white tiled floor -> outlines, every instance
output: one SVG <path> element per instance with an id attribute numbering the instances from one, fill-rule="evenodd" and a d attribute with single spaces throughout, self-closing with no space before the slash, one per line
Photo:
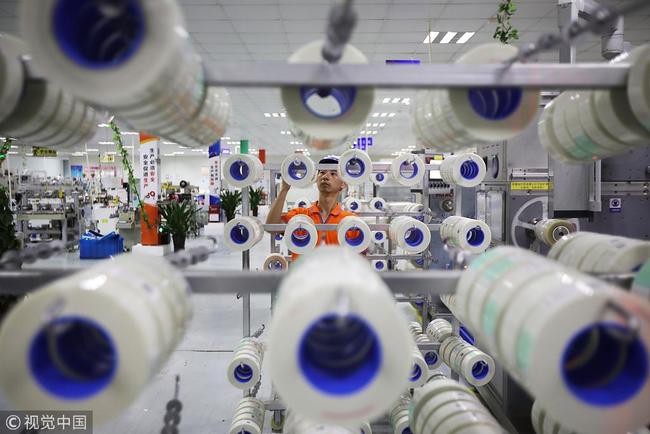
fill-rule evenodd
<path id="1" fill-rule="evenodd" d="M 202 295 L 193 295 L 194 317 L 184 339 L 163 368 L 153 379 L 133 405 L 118 418 L 95 430 L 99 434 L 157 433 L 162 429 L 165 404 L 173 396 L 175 375 L 181 375 L 180 398 L 184 405 L 181 415 L 180 433 L 209 433 L 222 434 L 227 432 L 234 409 L 242 394 L 228 383 L 225 370 L 236 344 L 242 336 L 242 305 L 235 295 Z M 198 268 L 221 269 L 241 269 L 241 253 L 232 253 L 223 248 L 222 225 L 210 225 L 209 235 L 216 236 L 219 242 L 218 251 L 205 262 L 194 266 Z M 268 324 L 270 317 L 270 295 L 256 295 L 251 297 L 251 327 L 254 331 L 262 324 Z M 69 253 L 31 265 L 41 268 L 77 268 L 91 264 L 96 261 L 81 261 L 76 253 Z M 255 269 L 261 266 L 270 249 L 269 234 L 251 252 L 251 268 Z M 259 396 L 263 398 L 270 395 L 270 383 L 265 381 Z M 5 409 L 9 406 L 0 394 L 0 409 Z M 198 240 L 188 240 L 190 248 Z M 270 432 L 269 426 L 264 432 Z"/>

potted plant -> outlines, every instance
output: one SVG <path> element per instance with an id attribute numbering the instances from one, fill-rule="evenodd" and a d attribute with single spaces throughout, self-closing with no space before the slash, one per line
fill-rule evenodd
<path id="1" fill-rule="evenodd" d="M 160 209 L 160 214 L 163 220 L 160 225 L 162 231 L 171 234 L 174 245 L 174 251 L 184 250 L 186 237 L 195 227 L 195 221 L 196 208 L 188 201 L 179 202 L 173 201 L 162 205 Z"/>
<path id="2" fill-rule="evenodd" d="M 0 258 L 6 252 L 10 250 L 18 250 L 20 247 L 20 243 L 15 234 L 16 234 L 15 226 L 13 218 L 13 213 L 10 206 L 10 198 L 5 188 L 0 187 Z M 9 295 L 5 296 L 0 296 L 0 317 L 1 319 L 6 311 L 16 302 L 17 298 L 16 296 Z"/>
<path id="3" fill-rule="evenodd" d="M 262 200 L 264 193 L 263 187 L 253 188 L 249 186 L 249 191 L 250 205 L 252 212 L 253 216 L 256 217 L 258 216 L 258 208 Z"/>
<path id="4" fill-rule="evenodd" d="M 242 203 L 241 193 L 238 189 L 233 191 L 225 189 L 226 190 L 221 190 L 220 194 L 221 206 L 224 211 L 226 218 L 226 223 L 234 218 L 235 218 L 237 208 Z"/>

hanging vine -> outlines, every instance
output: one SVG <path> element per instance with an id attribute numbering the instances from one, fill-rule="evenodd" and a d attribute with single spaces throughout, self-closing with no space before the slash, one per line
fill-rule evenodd
<path id="1" fill-rule="evenodd" d="M 519 34 L 517 29 L 512 27 L 510 20 L 516 11 L 517 7 L 513 0 L 502 0 L 499 5 L 496 17 L 498 23 L 493 38 L 507 45 L 511 41 L 519 39 Z"/>
<path id="2" fill-rule="evenodd" d="M 138 206 L 140 209 L 142 217 L 148 228 L 151 228 L 152 226 L 144 209 L 144 203 L 141 198 L 136 182 L 129 156 L 127 151 L 123 145 L 120 131 L 113 119 L 110 119 L 109 124 L 113 134 L 113 140 L 116 146 L 117 151 L 121 157 L 123 168 L 127 173 L 128 183 L 138 202 Z"/>

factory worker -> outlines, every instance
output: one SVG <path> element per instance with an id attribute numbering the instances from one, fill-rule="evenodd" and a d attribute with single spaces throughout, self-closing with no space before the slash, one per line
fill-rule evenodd
<path id="1" fill-rule="evenodd" d="M 283 179 L 281 189 L 278 194 L 276 201 L 271 206 L 266 223 L 271 224 L 287 223 L 293 217 L 300 214 L 309 216 L 317 224 L 338 224 L 344 217 L 356 215 L 351 212 L 343 210 L 338 200 L 339 195 L 346 185 L 337 170 L 318 170 L 316 182 L 319 193 L 318 201 L 312 203 L 310 207 L 302 208 L 295 208 L 283 215 L 282 210 L 290 186 Z M 325 244 L 339 245 L 336 229 L 329 231 L 318 231 L 318 245 Z M 320 160 L 318 164 L 338 164 L 338 157 L 329 156 Z M 298 256 L 293 254 L 294 259 Z"/>

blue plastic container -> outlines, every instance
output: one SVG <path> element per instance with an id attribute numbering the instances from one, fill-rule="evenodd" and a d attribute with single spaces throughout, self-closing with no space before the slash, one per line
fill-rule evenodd
<path id="1" fill-rule="evenodd" d="M 119 254 L 123 253 L 124 249 L 124 240 L 119 234 L 112 232 L 106 235 L 102 235 L 90 232 L 88 232 L 81 236 L 79 245 L 80 247 L 80 259 L 102 259 Z"/>

